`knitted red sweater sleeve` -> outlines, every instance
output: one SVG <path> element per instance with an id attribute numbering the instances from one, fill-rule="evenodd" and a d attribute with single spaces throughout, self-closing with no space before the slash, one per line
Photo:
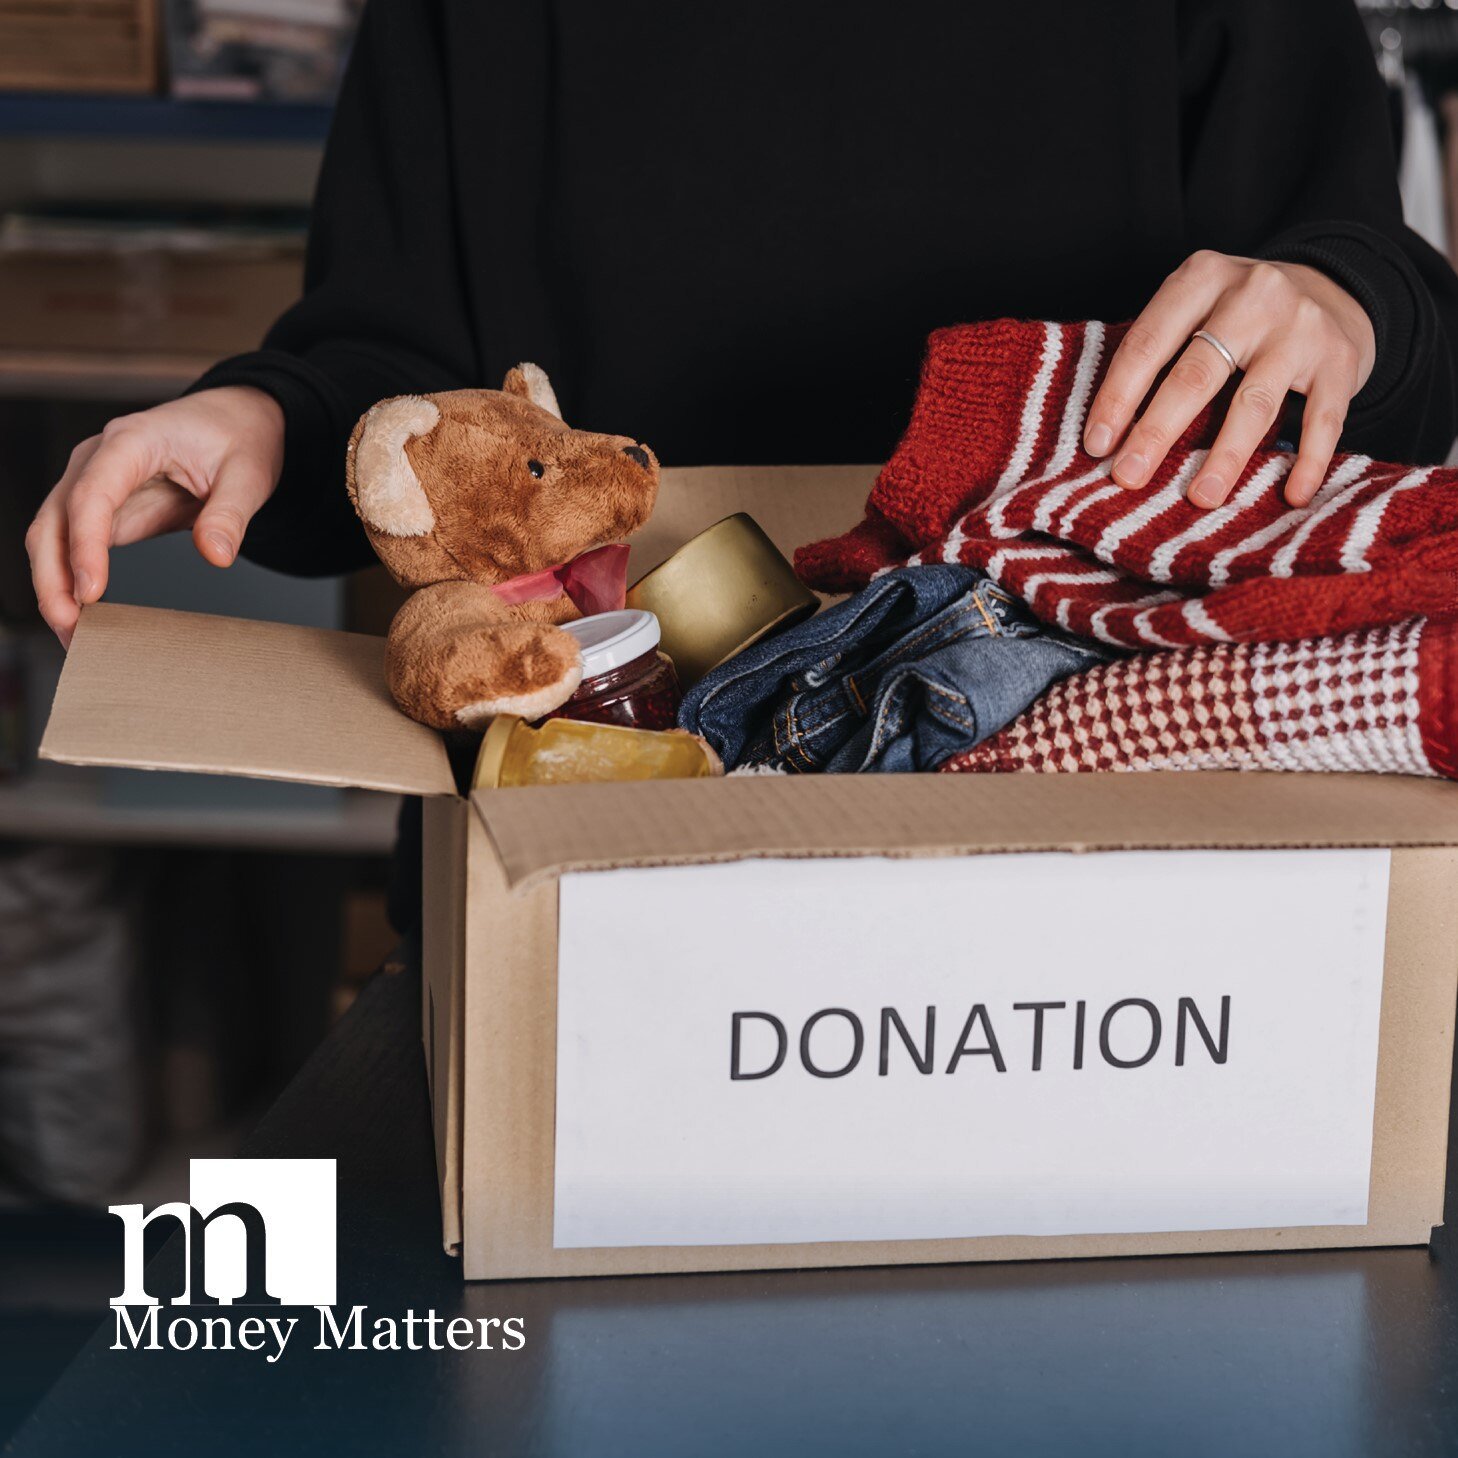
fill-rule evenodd
<path id="1" fill-rule="evenodd" d="M 1210 442 L 1221 401 L 1194 422 L 1145 489 L 1129 492 L 1110 481 L 1109 463 L 1088 457 L 1080 442 L 1085 415 L 1120 333 L 1116 326 L 1001 321 L 943 330 L 932 335 L 909 428 L 871 490 L 866 523 L 845 536 L 804 548 L 796 558 L 802 576 L 824 590 L 847 590 L 902 562 L 955 561 L 982 570 L 1051 624 L 1122 647 L 1156 648 L 1231 641 L 1289 641 L 1393 624 L 1414 616 L 1447 616 L 1458 610 L 1458 472 L 1447 468 L 1394 466 L 1355 452 L 1338 456 L 1310 506 L 1290 508 L 1281 491 L 1294 457 L 1268 437 L 1221 508 L 1202 512 L 1185 495 Z"/>

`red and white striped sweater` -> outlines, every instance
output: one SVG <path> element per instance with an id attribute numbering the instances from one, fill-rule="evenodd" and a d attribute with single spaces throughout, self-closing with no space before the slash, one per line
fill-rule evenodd
<path id="1" fill-rule="evenodd" d="M 824 591 L 854 591 L 882 570 L 909 562 L 954 561 L 978 568 L 1026 602 L 1041 619 L 1114 645 L 1149 649 L 1235 641 L 1291 641 L 1458 612 L 1458 469 L 1388 465 L 1358 454 L 1338 456 L 1310 507 L 1291 508 L 1281 493 L 1294 456 L 1268 442 L 1253 458 L 1225 505 L 1210 512 L 1193 507 L 1183 494 L 1202 462 L 1219 416 L 1207 409 L 1174 447 L 1148 487 L 1129 492 L 1109 480 L 1109 463 L 1088 457 L 1080 445 L 1086 411 L 1124 326 L 1003 321 L 944 329 L 932 335 L 909 428 L 871 490 L 865 522 L 845 535 L 800 549 L 795 566 L 807 583 Z"/>

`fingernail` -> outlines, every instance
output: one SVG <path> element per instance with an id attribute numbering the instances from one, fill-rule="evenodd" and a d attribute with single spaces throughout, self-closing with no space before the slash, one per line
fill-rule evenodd
<path id="1" fill-rule="evenodd" d="M 205 534 L 205 539 L 219 555 L 223 557 L 227 563 L 231 563 L 235 554 L 233 545 L 228 539 L 218 532 L 209 532 Z"/>
<path id="2" fill-rule="evenodd" d="M 1088 433 L 1086 441 L 1086 448 L 1088 453 L 1094 456 L 1102 456 L 1108 451 L 1112 444 L 1113 436 L 1112 430 L 1105 424 L 1100 423 L 1093 426 Z"/>
<path id="3" fill-rule="evenodd" d="M 75 578 L 75 599 L 79 606 L 88 602 L 95 583 L 91 575 L 85 569 L 76 571 Z"/>
<path id="4" fill-rule="evenodd" d="M 1201 477 L 1192 484 L 1189 493 L 1189 500 L 1197 506 L 1208 508 L 1218 505 L 1223 499 L 1225 487 L 1217 477 Z"/>
<path id="5" fill-rule="evenodd" d="M 1142 455 L 1135 453 L 1121 457 L 1115 464 L 1112 470 L 1112 475 L 1117 483 L 1124 486 L 1135 487 L 1143 484 L 1148 472 L 1148 463 Z"/>

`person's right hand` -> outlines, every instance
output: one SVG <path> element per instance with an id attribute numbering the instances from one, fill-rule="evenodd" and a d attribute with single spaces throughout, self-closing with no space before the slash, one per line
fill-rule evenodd
<path id="1" fill-rule="evenodd" d="M 199 553 L 214 566 L 228 567 L 237 556 L 248 522 L 275 490 L 283 463 L 284 419 L 281 407 L 267 394 L 251 387 L 231 386 L 205 390 L 136 414 L 118 417 L 73 451 L 64 475 L 47 496 L 25 538 L 41 615 L 68 648 L 82 605 L 99 600 L 108 584 L 108 549 L 190 526 Z"/>

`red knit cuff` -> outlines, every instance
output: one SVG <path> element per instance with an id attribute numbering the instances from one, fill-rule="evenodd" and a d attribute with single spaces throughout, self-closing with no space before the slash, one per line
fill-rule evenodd
<path id="1" fill-rule="evenodd" d="M 1085 407 L 1125 326 L 1071 325 L 1060 328 L 1037 321 L 1001 320 L 942 328 L 930 336 L 908 428 L 877 480 L 868 501 L 868 521 L 844 537 L 813 544 L 796 555 L 797 567 L 807 582 L 823 591 L 846 590 L 863 584 L 874 570 L 904 559 L 919 548 L 939 543 L 958 519 L 995 489 L 1005 474 L 1024 474 L 1047 463 L 1064 443 L 1063 405 L 1081 384 Z M 1057 355 L 1050 353 L 1049 338 L 1057 340 Z"/>
<path id="2" fill-rule="evenodd" d="M 847 533 L 803 546 L 794 553 L 794 568 L 805 583 L 817 591 L 831 593 L 855 591 L 867 585 L 877 572 L 905 561 L 915 550 L 894 526 L 873 510 L 868 510 L 865 520 Z"/>
<path id="3" fill-rule="evenodd" d="M 1424 753 L 1433 770 L 1446 778 L 1458 779 L 1458 671 L 1458 620 L 1436 621 L 1430 619 L 1424 625 L 1418 651 L 1418 722 Z"/>
<path id="4" fill-rule="evenodd" d="M 919 547 L 941 538 L 954 520 L 994 486 L 1015 450 L 1023 410 L 1043 353 L 1045 326 L 1039 322 L 1003 320 L 942 329 L 931 334 L 909 426 L 873 488 L 869 502 Z"/>

